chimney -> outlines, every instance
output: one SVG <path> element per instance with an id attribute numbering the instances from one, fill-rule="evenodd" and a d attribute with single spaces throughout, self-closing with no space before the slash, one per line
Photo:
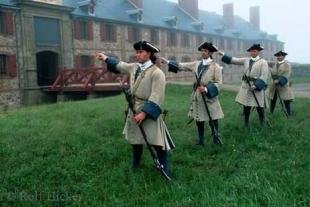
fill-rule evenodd
<path id="1" fill-rule="evenodd" d="M 191 16 L 196 19 L 200 18 L 199 17 L 198 0 L 178 0 L 179 7 L 189 14 Z"/>
<path id="2" fill-rule="evenodd" d="M 234 26 L 234 8 L 233 3 L 226 3 L 228 4 L 223 4 L 223 16 L 225 28 L 233 28 Z"/>
<path id="3" fill-rule="evenodd" d="M 127 0 L 132 4 L 137 8 L 142 9 L 143 9 L 143 0 Z"/>
<path id="4" fill-rule="evenodd" d="M 258 6 L 252 6 L 254 7 L 250 7 L 250 22 L 256 30 L 260 30 L 260 7 Z"/>

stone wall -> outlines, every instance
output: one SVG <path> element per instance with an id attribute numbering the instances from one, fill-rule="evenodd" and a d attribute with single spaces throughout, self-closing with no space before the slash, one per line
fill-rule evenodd
<path id="1" fill-rule="evenodd" d="M 20 105 L 19 81 L 18 76 L 16 77 L 11 77 L 8 75 L 0 75 L 0 110 L 1 110 L 12 107 L 16 107 Z M 0 54 L 5 55 L 16 55 L 16 34 L 15 30 L 13 35 L 1 34 L 0 32 Z M 7 62 L 8 71 L 10 66 L 9 67 Z"/>

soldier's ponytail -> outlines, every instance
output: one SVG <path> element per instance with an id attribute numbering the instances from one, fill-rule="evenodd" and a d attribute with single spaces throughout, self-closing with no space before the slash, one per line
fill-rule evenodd
<path id="1" fill-rule="evenodd" d="M 150 60 L 151 60 L 153 64 L 155 64 L 157 59 L 156 55 L 153 53 L 151 53 Z"/>

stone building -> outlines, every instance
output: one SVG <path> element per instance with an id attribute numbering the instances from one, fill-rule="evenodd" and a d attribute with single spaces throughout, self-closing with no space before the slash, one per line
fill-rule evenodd
<path id="1" fill-rule="evenodd" d="M 86 68 L 95 65 L 99 66 L 100 62 L 95 61 L 94 54 L 98 51 L 104 51 L 123 60 L 133 61 L 133 54 L 132 43 L 142 39 L 150 41 L 157 45 L 161 50 L 161 56 L 180 61 L 189 61 L 199 58 L 197 47 L 202 41 L 210 41 L 228 53 L 238 56 L 244 56 L 247 48 L 254 43 L 260 43 L 265 47 L 264 54 L 265 58 L 272 59 L 273 52 L 283 48 L 284 43 L 278 40 L 276 35 L 271 35 L 260 29 L 260 18 L 259 7 L 250 7 L 250 22 L 234 15 L 233 4 L 223 4 L 223 16 L 198 9 L 198 0 L 179 0 L 177 4 L 166 0 L 119 0 L 115 1 L 105 0 L 0 0 L 0 103 L 1 107 L 35 104 L 43 102 L 50 99 L 50 94 L 44 91 L 56 80 L 58 68 Z M 229 70 L 234 66 L 224 66 L 224 81 L 233 81 L 240 78 L 240 69 Z M 190 75 L 185 73 L 176 75 L 167 73 L 167 78 L 171 80 L 181 80 L 188 79 Z"/>

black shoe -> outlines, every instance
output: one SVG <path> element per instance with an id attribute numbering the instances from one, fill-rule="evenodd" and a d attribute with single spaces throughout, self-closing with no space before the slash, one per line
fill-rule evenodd
<path id="1" fill-rule="evenodd" d="M 222 140 L 220 139 L 220 135 L 214 135 L 216 134 L 212 135 L 213 139 L 213 143 L 216 145 L 218 145 L 222 146 L 223 144 Z"/>

